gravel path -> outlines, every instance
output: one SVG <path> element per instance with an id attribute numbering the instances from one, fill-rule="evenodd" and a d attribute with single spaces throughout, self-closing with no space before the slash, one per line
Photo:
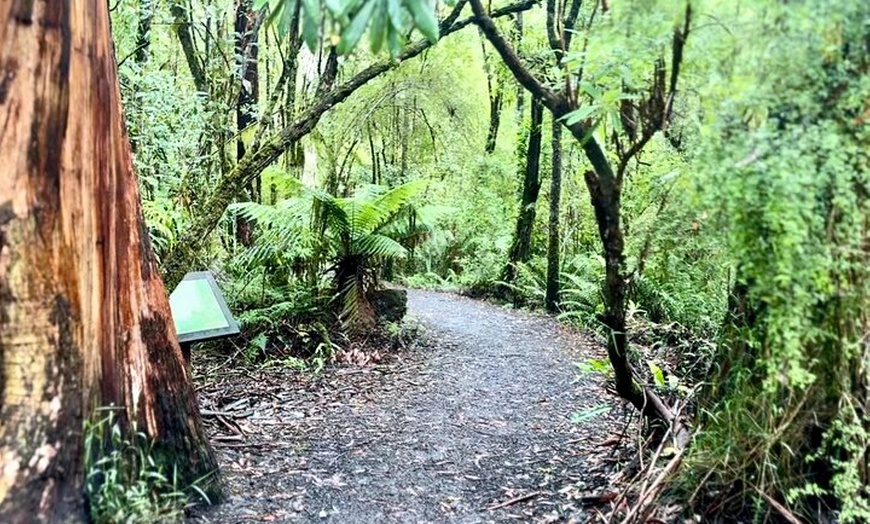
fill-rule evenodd
<path id="1" fill-rule="evenodd" d="M 204 405 L 219 413 L 228 406 L 239 411 L 225 411 L 208 425 L 217 447 L 229 493 L 229 501 L 196 517 L 200 522 L 455 523 L 515 522 L 584 522 L 583 498 L 604 493 L 611 474 L 619 406 L 603 389 L 600 378 L 577 375 L 576 361 L 602 357 L 602 349 L 587 336 L 566 330 L 549 318 L 509 310 L 449 294 L 409 290 L 409 317 L 425 328 L 422 346 L 387 363 L 363 369 L 342 367 L 327 370 L 320 376 L 258 372 L 232 377 L 203 388 Z M 583 422 L 571 422 L 572 415 L 596 409 L 611 411 Z"/>

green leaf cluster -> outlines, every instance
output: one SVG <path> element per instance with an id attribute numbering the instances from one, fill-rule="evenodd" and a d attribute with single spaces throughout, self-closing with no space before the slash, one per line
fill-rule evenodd
<path id="1" fill-rule="evenodd" d="M 294 25 L 299 22 L 304 40 L 311 50 L 317 50 L 322 38 L 327 37 L 340 55 L 351 55 L 367 31 L 371 51 L 377 55 L 385 46 L 393 57 L 398 56 L 404 46 L 411 28 L 415 28 L 433 43 L 440 38 L 434 3 L 430 0 L 322 0 L 255 0 L 255 9 L 269 9 L 269 21 L 274 23 L 282 37 L 290 32 Z M 331 30 L 324 36 L 324 29 L 328 22 Z"/>

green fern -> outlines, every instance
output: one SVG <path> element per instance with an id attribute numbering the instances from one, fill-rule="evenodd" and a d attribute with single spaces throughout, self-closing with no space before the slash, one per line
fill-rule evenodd
<path id="1" fill-rule="evenodd" d="M 426 232 L 434 230 L 433 210 L 420 211 L 409 204 L 426 187 L 426 181 L 418 180 L 392 188 L 366 185 L 349 198 L 338 198 L 322 190 L 298 186 L 300 195 L 273 205 L 242 203 L 233 205 L 230 211 L 258 223 L 258 239 L 240 258 L 245 264 L 287 268 L 293 260 L 303 258 L 319 273 L 332 273 L 334 301 L 342 319 L 352 329 L 371 325 L 374 320 L 373 310 L 366 297 L 376 278 L 378 265 L 386 261 L 406 257 L 409 251 L 402 242 L 413 247 L 421 241 Z"/>

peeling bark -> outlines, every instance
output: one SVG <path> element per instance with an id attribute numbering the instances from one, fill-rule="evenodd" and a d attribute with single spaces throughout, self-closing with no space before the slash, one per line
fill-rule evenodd
<path id="1" fill-rule="evenodd" d="M 183 482 L 216 473 L 216 463 L 201 426 L 194 392 L 174 333 L 166 291 L 159 277 L 144 222 L 123 119 L 106 2 L 99 0 L 78 0 L 74 2 L 13 2 L 0 7 L 0 218 L 0 388 L 0 522 L 63 522 L 84 520 L 82 427 L 96 407 L 113 405 L 119 408 L 119 420 L 126 431 L 134 426 L 154 438 L 163 455 L 176 459 Z M 216 474 L 203 486 L 212 497 L 220 494 Z"/>

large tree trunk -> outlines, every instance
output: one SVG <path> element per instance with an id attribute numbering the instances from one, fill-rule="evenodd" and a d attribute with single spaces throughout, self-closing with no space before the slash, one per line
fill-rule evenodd
<path id="1" fill-rule="evenodd" d="M 515 233 L 509 256 L 509 260 L 503 274 L 505 282 L 512 282 L 516 277 L 516 263 L 528 261 L 530 254 L 532 232 L 536 215 L 536 205 L 541 186 L 540 171 L 540 160 L 542 140 L 543 105 L 539 99 L 533 99 L 531 106 L 531 117 L 528 141 L 523 172 L 523 186 Z"/>
<path id="2" fill-rule="evenodd" d="M 558 309 L 560 286 L 559 282 L 560 272 L 560 231 L 559 222 L 561 187 L 562 169 L 562 149 L 561 138 L 562 124 L 554 117 L 552 121 L 552 138 L 551 142 L 552 158 L 549 208 L 547 266 L 545 304 L 547 311 L 554 312 Z"/>
<path id="3" fill-rule="evenodd" d="M 77 0 L 73 2 L 5 2 L 0 9 L 0 179 L 0 424 L 0 522 L 64 522 L 84 519 L 82 423 L 100 406 L 114 405 L 124 430 L 135 426 L 155 440 L 161 456 L 176 462 L 183 482 L 211 475 L 203 486 L 210 496 L 219 496 L 216 463 L 201 426 L 195 395 L 176 340 L 166 292 L 155 264 L 141 212 L 137 181 L 132 169 L 130 148 L 124 129 L 107 6 L 105 0 Z"/>

